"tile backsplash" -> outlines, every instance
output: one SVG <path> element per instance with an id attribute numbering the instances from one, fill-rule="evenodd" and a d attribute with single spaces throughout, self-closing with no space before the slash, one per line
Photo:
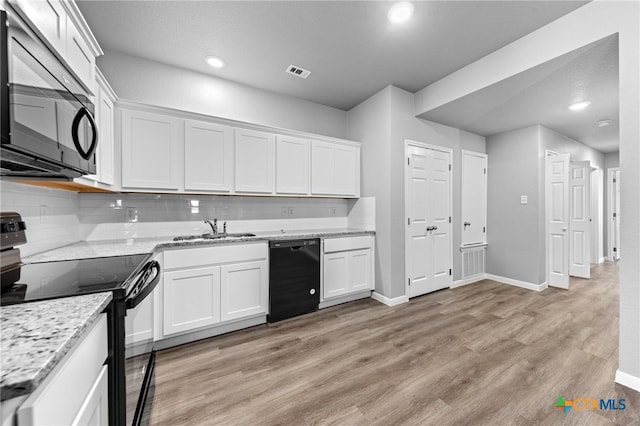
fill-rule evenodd
<path id="1" fill-rule="evenodd" d="M 79 212 L 79 199 L 78 194 L 72 192 L 42 188 L 28 185 L 24 185 L 6 181 L 0 181 L 0 211 L 14 211 L 20 213 L 27 226 L 27 244 L 20 246 L 19 248 L 23 257 L 76 242 L 83 239 L 83 231 L 80 223 Z"/>
<path id="2" fill-rule="evenodd" d="M 228 232 L 256 232 L 285 229 L 333 228 L 353 226 L 348 218 L 353 207 L 346 199 L 282 197 L 223 196 L 131 193 L 96 194 L 88 193 L 79 194 L 72 192 L 31 186 L 8 181 L 0 181 L 1 211 L 16 211 L 22 215 L 28 226 L 27 233 L 28 243 L 20 247 L 23 257 L 84 240 L 88 240 L 166 236 L 202 232 L 209 229 L 203 220 L 218 218 L 221 231 L 223 221 L 228 221 Z"/>

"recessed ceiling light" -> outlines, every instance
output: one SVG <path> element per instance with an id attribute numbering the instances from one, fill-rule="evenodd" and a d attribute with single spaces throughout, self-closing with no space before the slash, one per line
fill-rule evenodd
<path id="1" fill-rule="evenodd" d="M 577 111 L 587 108 L 591 103 L 592 102 L 586 101 L 582 101 L 584 102 L 580 102 L 573 104 L 570 106 L 569 107 L 570 110 Z"/>
<path id="2" fill-rule="evenodd" d="M 610 119 L 606 119 L 596 122 L 596 126 L 601 128 L 610 126 L 612 124 L 612 120 Z"/>
<path id="3" fill-rule="evenodd" d="M 211 66 L 215 68 L 221 68 L 225 66 L 225 62 L 220 58 L 215 56 L 209 56 L 205 58 L 207 63 Z"/>
<path id="4" fill-rule="evenodd" d="M 401 23 L 405 22 L 412 16 L 414 9 L 413 3 L 407 2 L 400 2 L 393 5 L 389 10 L 387 15 L 390 22 L 395 23 Z"/>

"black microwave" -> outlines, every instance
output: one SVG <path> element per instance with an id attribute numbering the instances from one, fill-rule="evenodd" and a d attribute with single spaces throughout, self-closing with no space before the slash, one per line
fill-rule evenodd
<path id="1" fill-rule="evenodd" d="M 17 178 L 70 179 L 88 174 L 96 174 L 95 153 L 98 141 L 98 137 L 94 116 L 94 106 L 85 90 L 68 71 L 63 63 L 8 5 L 7 11 L 0 11 L 1 27 L 0 61 L 1 87 L 0 99 L 1 121 L 1 140 L 0 167 L 2 176 Z"/>

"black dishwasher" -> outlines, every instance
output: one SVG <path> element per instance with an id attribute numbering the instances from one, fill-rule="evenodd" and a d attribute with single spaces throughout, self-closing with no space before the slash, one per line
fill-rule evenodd
<path id="1" fill-rule="evenodd" d="M 268 322 L 275 322 L 317 310 L 319 305 L 320 289 L 320 239 L 305 239 L 303 240 L 282 240 L 270 241 L 269 296 L 269 309 Z"/>

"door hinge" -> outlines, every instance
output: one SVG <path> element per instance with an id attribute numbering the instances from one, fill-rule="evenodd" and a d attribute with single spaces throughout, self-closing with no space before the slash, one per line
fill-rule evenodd
<path id="1" fill-rule="evenodd" d="M 486 233 L 486 227 L 483 226 L 483 233 Z"/>
<path id="2" fill-rule="evenodd" d="M 484 170 L 484 174 L 486 174 L 487 171 L 485 167 L 483 170 Z"/>
<path id="3" fill-rule="evenodd" d="M 613 218 L 616 218 L 617 216 L 617 214 L 615 213 L 613 213 Z"/>
<path id="4" fill-rule="evenodd" d="M 449 171 L 453 170 L 452 169 L 452 165 L 450 163 L 448 166 Z"/>
<path id="5" fill-rule="evenodd" d="M 411 284 L 411 280 L 409 277 L 408 282 L 409 287 Z"/>
<path id="6" fill-rule="evenodd" d="M 450 215 L 448 219 L 449 223 L 453 222 L 452 221 L 452 217 Z"/>
<path id="7" fill-rule="evenodd" d="M 408 225 L 410 225 L 411 224 L 410 219 L 409 217 L 407 220 Z"/>
<path id="8" fill-rule="evenodd" d="M 449 275 L 452 275 L 452 269 L 449 269 Z"/>
<path id="9" fill-rule="evenodd" d="M 617 252 L 617 248 L 615 246 L 613 249 L 613 252 Z"/>
<path id="10" fill-rule="evenodd" d="M 410 165 L 410 159 L 408 156 L 407 161 L 407 165 Z"/>
<path id="11" fill-rule="evenodd" d="M 617 183 L 615 182 L 617 181 L 614 177 L 613 182 L 613 183 Z"/>

